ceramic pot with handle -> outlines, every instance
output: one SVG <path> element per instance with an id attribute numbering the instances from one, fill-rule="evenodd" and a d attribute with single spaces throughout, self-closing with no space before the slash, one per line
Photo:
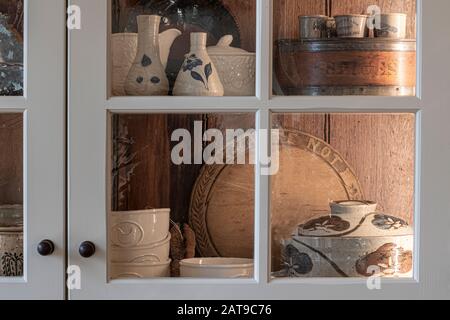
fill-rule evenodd
<path id="1" fill-rule="evenodd" d="M 136 57 L 138 46 L 138 33 L 116 33 L 111 36 L 112 73 L 112 96 L 126 96 L 125 87 L 125 81 Z M 175 39 L 181 35 L 180 31 L 176 29 L 170 29 L 159 34 L 159 49 L 161 62 L 165 70 L 167 67 L 168 59 L 171 47 Z"/>

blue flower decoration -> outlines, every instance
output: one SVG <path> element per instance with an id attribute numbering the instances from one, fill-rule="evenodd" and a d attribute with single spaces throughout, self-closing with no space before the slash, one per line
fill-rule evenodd
<path id="1" fill-rule="evenodd" d="M 203 61 L 201 59 L 197 58 L 195 54 L 192 54 L 187 58 L 185 63 L 183 66 L 183 71 L 185 72 L 189 70 L 190 71 L 199 66 L 203 65 Z"/>

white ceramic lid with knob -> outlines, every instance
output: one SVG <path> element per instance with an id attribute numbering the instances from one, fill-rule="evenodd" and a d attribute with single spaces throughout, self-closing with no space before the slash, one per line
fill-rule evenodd
<path id="1" fill-rule="evenodd" d="M 348 200 L 344 201 L 335 201 L 330 204 L 331 210 L 331 214 L 312 219 L 298 227 L 298 233 L 294 236 L 307 237 L 347 238 L 352 237 L 362 238 L 369 237 L 401 236 L 413 234 L 413 229 L 403 219 L 376 211 L 377 203 L 370 201 L 361 201 Z"/>
<path id="2" fill-rule="evenodd" d="M 222 37 L 219 41 L 216 46 L 211 46 L 207 48 L 208 54 L 211 56 L 240 56 L 245 55 L 254 56 L 255 54 L 256 53 L 252 53 L 240 48 L 232 47 L 231 44 L 233 41 L 233 36 L 231 35 L 227 35 Z"/>

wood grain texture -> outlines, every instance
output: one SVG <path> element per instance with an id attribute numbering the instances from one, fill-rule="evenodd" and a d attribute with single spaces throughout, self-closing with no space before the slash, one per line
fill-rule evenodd
<path id="1" fill-rule="evenodd" d="M 175 221 L 182 223 L 187 221 L 190 193 L 201 166 L 197 165 L 173 165 L 171 159 L 171 149 L 177 142 L 171 142 L 171 135 L 174 130 L 181 128 L 187 129 L 189 132 L 193 132 L 194 121 L 202 121 L 202 116 L 196 115 L 120 115 L 116 130 L 121 131 L 116 135 L 132 142 L 126 153 L 126 157 L 131 160 L 129 164 L 123 167 L 119 173 L 119 178 L 126 181 L 125 189 L 115 186 L 112 199 L 122 199 L 112 204 L 116 211 L 138 210 L 152 208 L 171 208 L 171 218 Z M 119 189 L 123 191 L 118 195 Z"/>
<path id="2" fill-rule="evenodd" d="M 388 214 L 400 217 L 409 222 L 413 223 L 414 202 L 415 130 L 415 116 L 411 114 L 382 114 L 378 115 L 368 114 L 331 114 L 331 143 L 344 157 L 354 169 L 359 178 L 366 196 L 370 200 L 378 202 L 382 210 Z"/>
<path id="3" fill-rule="evenodd" d="M 279 83 L 283 88 L 292 88 L 299 89 L 310 86 L 388 86 L 415 87 L 416 81 L 416 53 L 413 51 L 402 52 L 398 51 L 355 51 L 321 52 L 320 53 L 312 52 L 299 51 L 291 53 L 280 53 L 280 59 L 276 61 L 275 66 Z"/>
<path id="4" fill-rule="evenodd" d="M 299 15 L 309 15 L 326 14 L 326 0 L 275 0 L 273 8 L 274 14 L 273 30 L 274 34 L 274 40 L 285 39 L 299 38 Z"/>
<path id="5" fill-rule="evenodd" d="M 120 211 L 148 209 L 155 208 L 168 208 L 170 205 L 170 162 L 170 149 L 169 140 L 167 134 L 167 117 L 164 115 L 122 115 L 118 116 L 120 123 L 118 136 L 122 139 L 126 139 L 132 142 L 126 152 L 126 156 L 131 159 L 132 164 L 125 167 L 119 172 L 119 176 L 123 179 L 128 179 L 120 201 L 113 208 Z M 113 199 L 117 196 L 113 194 Z"/>
<path id="6" fill-rule="evenodd" d="M 229 11 L 234 18 L 236 22 L 239 27 L 241 38 L 241 47 L 245 50 L 252 52 L 255 52 L 256 46 L 256 0 L 222 0 L 223 4 Z"/>
<path id="7" fill-rule="evenodd" d="M 190 164 L 178 165 L 173 164 L 169 154 L 169 156 L 165 161 L 170 163 L 170 200 L 171 216 L 173 220 L 180 223 L 184 223 L 188 222 L 188 210 L 190 202 L 191 194 L 193 187 L 201 169 L 201 165 Z M 205 125 L 205 120 L 203 115 L 195 114 L 189 115 L 168 115 L 168 120 L 167 137 L 170 139 L 172 132 L 177 129 L 182 128 L 187 129 L 192 134 L 194 131 L 194 121 L 200 121 Z M 176 142 L 170 142 L 170 149 L 178 143 Z"/>
<path id="8" fill-rule="evenodd" d="M 0 205 L 15 204 L 23 204 L 23 118 L 22 114 L 0 114 Z"/>
<path id="9" fill-rule="evenodd" d="M 203 131 L 210 127 L 222 129 L 231 128 L 254 128 L 254 114 L 170 114 L 166 115 L 117 115 L 114 123 L 115 143 L 113 159 L 121 159 L 122 165 L 112 167 L 120 167 L 117 178 L 113 184 L 113 209 L 121 211 L 171 207 L 171 218 L 175 221 L 181 223 L 188 222 L 188 211 L 192 189 L 201 169 L 201 165 L 192 164 L 174 165 L 171 160 L 171 150 L 179 142 L 171 142 L 172 132 L 177 129 L 186 129 L 193 136 L 195 120 L 203 123 Z M 129 142 L 126 151 L 118 147 L 125 142 Z"/>
<path id="10" fill-rule="evenodd" d="M 389 13 L 405 13 L 408 15 L 407 26 L 407 38 L 416 38 L 416 0 L 331 0 L 332 8 L 331 15 L 348 14 L 357 14 L 366 13 L 369 5 L 377 5 L 381 8 L 382 12 Z"/>
<path id="11" fill-rule="evenodd" d="M 292 114 L 280 113 L 278 114 L 273 114 L 272 117 L 273 128 L 282 129 L 292 129 L 301 131 L 312 135 L 320 139 L 327 141 L 327 115 L 323 114 L 319 114 L 305 113 L 300 116 L 297 114 Z"/>

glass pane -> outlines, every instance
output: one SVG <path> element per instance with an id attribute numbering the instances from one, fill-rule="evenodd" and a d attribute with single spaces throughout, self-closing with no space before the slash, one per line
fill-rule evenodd
<path id="1" fill-rule="evenodd" d="M 111 91 L 113 96 L 142 96 L 165 95 L 200 96 L 255 96 L 256 0 L 193 0 L 189 1 L 155 0 L 148 1 L 130 0 L 123 1 L 112 0 L 112 27 L 111 44 L 112 72 Z"/>
<path id="2" fill-rule="evenodd" d="M 0 0 L 0 96 L 19 96 L 23 95 L 23 23 L 24 17 L 23 4 L 23 0 Z"/>
<path id="3" fill-rule="evenodd" d="M 0 114 L 0 277 L 18 277 L 23 276 L 23 174 L 23 119 L 22 114 Z"/>
<path id="4" fill-rule="evenodd" d="M 112 116 L 112 162 L 111 211 L 109 215 L 109 279 L 126 278 L 178 277 L 229 278 L 253 277 L 254 165 L 254 133 L 255 119 L 254 114 L 125 114 Z"/>
<path id="5" fill-rule="evenodd" d="M 280 130 L 280 170 L 271 180 L 272 277 L 367 277 L 373 274 L 383 277 L 413 277 L 414 176 L 415 156 L 415 114 L 348 114 L 298 113 L 294 114 L 274 114 L 273 127 Z"/>
<path id="6" fill-rule="evenodd" d="M 416 0 L 292 0 L 274 1 L 274 75 L 273 92 L 277 95 L 350 95 L 415 96 L 416 87 Z"/>

